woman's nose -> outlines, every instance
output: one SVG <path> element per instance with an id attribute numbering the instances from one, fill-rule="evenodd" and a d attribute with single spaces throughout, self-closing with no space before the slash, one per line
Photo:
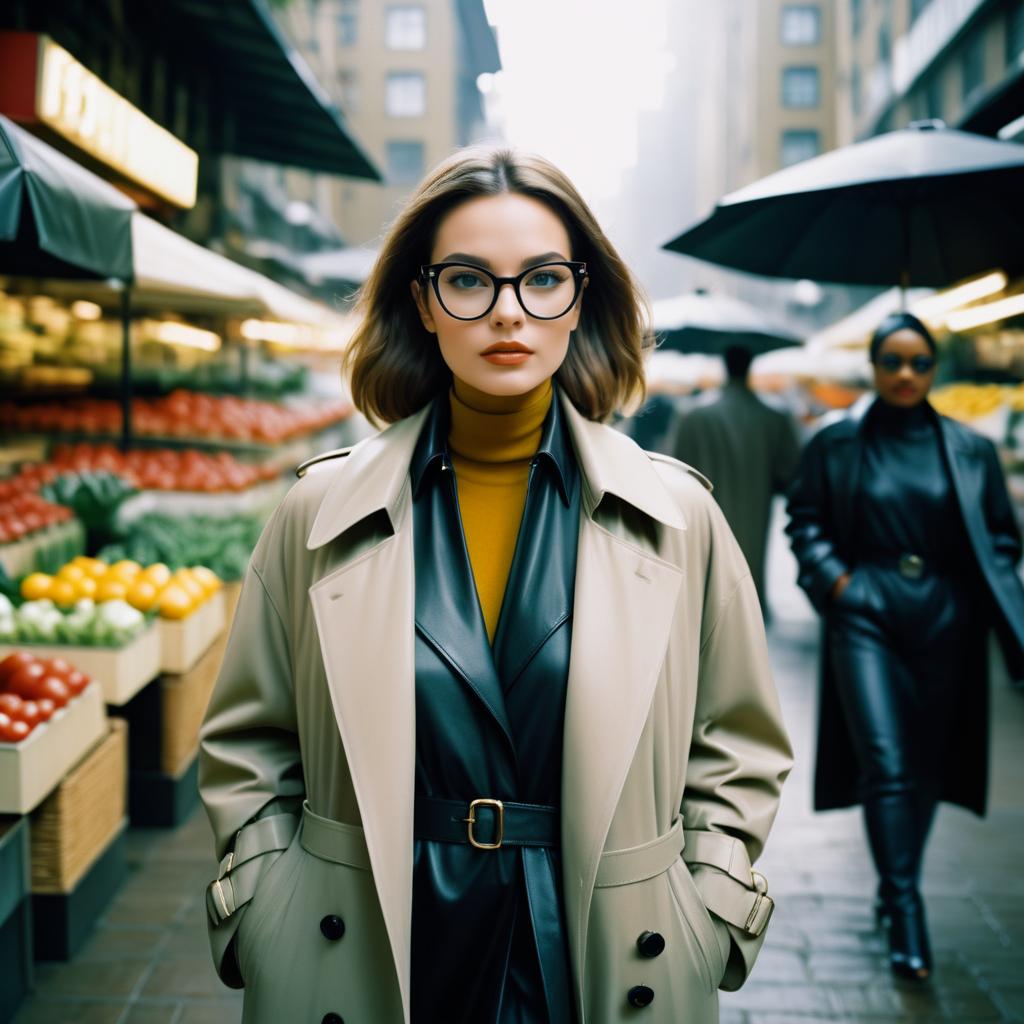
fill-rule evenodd
<path id="1" fill-rule="evenodd" d="M 521 305 L 511 284 L 505 284 L 500 288 L 497 299 L 491 313 L 492 322 L 504 325 L 523 322 L 525 314 Z"/>

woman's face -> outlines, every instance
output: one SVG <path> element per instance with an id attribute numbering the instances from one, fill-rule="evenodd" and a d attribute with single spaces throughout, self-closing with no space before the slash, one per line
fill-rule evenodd
<path id="1" fill-rule="evenodd" d="M 582 294 L 565 314 L 554 320 L 536 319 L 525 312 L 510 284 L 502 287 L 490 312 L 476 320 L 459 320 L 445 312 L 431 286 L 414 282 L 411 287 L 424 328 L 436 335 L 442 357 L 456 378 L 486 394 L 506 396 L 523 394 L 552 377 L 566 357 L 571 333 L 579 323 Z M 431 264 L 453 262 L 483 268 L 500 277 L 512 277 L 533 266 L 573 259 L 566 227 L 550 208 L 536 199 L 513 193 L 469 199 L 449 212 L 440 223 L 430 257 Z M 450 283 L 466 292 L 487 287 L 486 279 L 469 272 Z M 555 276 L 539 276 L 532 289 L 538 295 L 558 284 Z"/>
<path id="2" fill-rule="evenodd" d="M 933 352 L 922 336 L 911 328 L 902 328 L 887 337 L 880 347 L 874 363 L 875 386 L 880 397 L 889 405 L 904 408 L 911 408 L 924 401 L 933 383 L 935 372 L 935 362 Z"/>

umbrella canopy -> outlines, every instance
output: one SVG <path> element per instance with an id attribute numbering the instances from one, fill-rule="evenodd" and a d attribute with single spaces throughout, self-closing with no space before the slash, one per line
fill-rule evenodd
<path id="1" fill-rule="evenodd" d="M 667 249 L 751 273 L 852 284 L 942 286 L 994 267 L 1016 271 L 1024 261 L 1024 146 L 971 135 L 927 122 L 838 149 L 771 175 L 722 199 L 709 217 L 665 245 Z"/>
<path id="2" fill-rule="evenodd" d="M 132 279 L 132 214 L 137 205 L 120 191 L 0 115 L 0 272 L 19 276 Z"/>
<path id="3" fill-rule="evenodd" d="M 790 331 L 767 322 L 762 313 L 748 304 L 732 297 L 698 292 L 654 302 L 652 307 L 653 327 L 662 348 L 691 353 L 721 354 L 727 346 L 738 345 L 748 348 L 756 355 L 776 349 L 800 344 L 800 339 Z"/>

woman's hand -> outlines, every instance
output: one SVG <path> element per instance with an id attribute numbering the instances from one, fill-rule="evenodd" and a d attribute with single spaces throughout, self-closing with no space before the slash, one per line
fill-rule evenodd
<path id="1" fill-rule="evenodd" d="M 843 573 L 834 583 L 830 591 L 830 600 L 833 602 L 837 601 L 850 583 L 851 577 L 850 573 Z"/>

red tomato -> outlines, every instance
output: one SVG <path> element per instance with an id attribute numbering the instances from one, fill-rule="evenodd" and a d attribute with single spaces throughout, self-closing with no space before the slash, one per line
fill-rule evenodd
<path id="1" fill-rule="evenodd" d="M 29 735 L 31 728 L 27 723 L 20 721 L 15 721 L 5 714 L 0 714 L 0 742 L 19 743 Z"/>
<path id="2" fill-rule="evenodd" d="M 24 722 L 32 729 L 41 722 L 42 718 L 38 703 L 34 701 L 24 701 L 19 713 L 11 715 L 12 719 Z"/>
<path id="3" fill-rule="evenodd" d="M 0 696 L 0 713 L 4 713 L 13 718 L 19 717 L 22 708 L 25 702 L 22 698 L 12 693 L 2 693 Z"/>
<path id="4" fill-rule="evenodd" d="M 43 659 L 41 662 L 47 673 L 66 681 L 69 674 L 76 670 L 65 660 L 58 657 Z"/>
<path id="5" fill-rule="evenodd" d="M 48 698 L 42 698 L 34 702 L 39 710 L 40 718 L 40 722 L 47 722 L 57 710 L 57 706 L 54 701 Z"/>
<path id="6" fill-rule="evenodd" d="M 91 678 L 81 671 L 72 668 L 68 674 L 62 677 L 62 680 L 70 692 L 72 696 L 76 696 L 84 690 L 91 683 Z"/>
<path id="7" fill-rule="evenodd" d="M 32 695 L 32 699 L 50 698 L 58 707 L 62 707 L 72 698 L 72 693 L 68 685 L 62 680 L 54 676 L 45 676 L 35 685 L 35 691 Z"/>
<path id="8" fill-rule="evenodd" d="M 0 688 L 4 687 L 7 681 L 15 674 L 17 670 L 25 666 L 34 662 L 35 658 L 27 652 L 23 651 L 16 651 L 9 655 L 0 662 Z"/>
<path id="9" fill-rule="evenodd" d="M 33 699 L 37 696 L 36 689 L 39 682 L 45 675 L 45 670 L 41 664 L 34 660 L 24 665 L 8 678 L 5 689 L 26 699 Z M 39 696 L 50 696 L 47 694 L 39 694 Z"/>

